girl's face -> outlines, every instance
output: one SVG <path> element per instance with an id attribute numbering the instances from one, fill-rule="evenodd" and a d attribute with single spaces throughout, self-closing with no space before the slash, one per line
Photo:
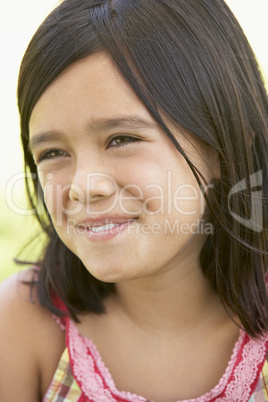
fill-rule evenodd
<path id="1" fill-rule="evenodd" d="M 169 269 L 176 269 L 186 261 L 188 266 L 197 266 L 199 253 L 207 233 L 214 229 L 201 221 L 205 206 L 199 187 L 190 169 L 182 156 L 174 147 L 118 72 L 108 56 L 100 53 L 72 64 L 49 86 L 35 105 L 30 122 L 30 144 L 37 166 L 46 204 L 59 237 L 82 261 L 86 268 L 101 281 L 114 282 L 152 276 Z M 213 176 L 207 156 L 201 155 L 201 146 L 193 145 L 176 129 L 178 140 L 190 158 L 210 182 Z"/>

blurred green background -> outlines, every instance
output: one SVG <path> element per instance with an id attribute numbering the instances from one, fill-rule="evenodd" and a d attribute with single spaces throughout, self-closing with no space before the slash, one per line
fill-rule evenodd
<path id="1" fill-rule="evenodd" d="M 1 131 L 0 140 L 1 144 L 0 173 L 0 281 L 16 271 L 22 268 L 14 263 L 13 259 L 32 238 L 36 240 L 19 256 L 23 259 L 29 261 L 34 260 L 40 251 L 43 237 L 38 236 L 39 228 L 32 215 L 26 216 L 24 212 L 27 208 L 23 179 L 20 176 L 23 170 L 23 165 L 19 134 L 19 121 L 16 103 L 16 85 L 20 62 L 28 43 L 38 26 L 46 16 L 59 2 L 55 0 L 0 0 L 0 46 L 1 52 L 0 75 L 0 122 Z M 268 54 L 267 50 L 268 32 L 268 0 L 228 0 L 227 2 L 240 22 L 256 54 L 268 87 Z"/>

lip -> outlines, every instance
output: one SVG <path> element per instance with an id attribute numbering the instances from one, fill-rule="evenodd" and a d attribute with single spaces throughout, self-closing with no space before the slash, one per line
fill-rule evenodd
<path id="1" fill-rule="evenodd" d="M 114 238 L 118 238 L 121 234 L 136 218 L 132 218 L 126 217 L 115 216 L 113 217 L 107 217 L 91 218 L 84 221 L 76 225 L 79 232 L 85 236 L 89 240 L 93 242 L 104 241 L 110 240 Z M 103 226 L 109 224 L 116 224 L 117 226 L 97 232 L 91 230 L 92 227 L 96 227 Z"/>

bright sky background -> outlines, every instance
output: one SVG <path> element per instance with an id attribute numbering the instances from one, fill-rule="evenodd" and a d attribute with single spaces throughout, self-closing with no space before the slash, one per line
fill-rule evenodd
<path id="1" fill-rule="evenodd" d="M 0 0 L 0 46 L 1 52 L 0 75 L 0 120 L 1 124 L 0 139 L 1 154 L 0 161 L 0 200 L 3 199 L 4 188 L 9 178 L 18 172 L 22 171 L 22 159 L 19 136 L 19 123 L 16 102 L 16 84 L 20 61 L 30 39 L 38 26 L 53 7 L 57 5 L 59 1 L 53 0 Z M 247 36 L 267 77 L 268 75 L 268 54 L 267 50 L 268 42 L 268 23 L 267 19 L 268 11 L 268 0 L 228 0 L 227 2 L 234 12 L 241 24 Z"/>

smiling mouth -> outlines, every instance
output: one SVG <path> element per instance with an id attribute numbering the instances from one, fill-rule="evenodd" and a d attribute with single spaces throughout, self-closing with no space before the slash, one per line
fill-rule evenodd
<path id="1" fill-rule="evenodd" d="M 110 230 L 114 228 L 122 225 L 123 224 L 110 223 L 108 224 L 97 226 L 91 226 L 87 227 L 87 230 L 91 231 L 95 233 L 97 233 Z"/>
<path id="2" fill-rule="evenodd" d="M 85 235 L 87 239 L 91 241 L 96 242 L 111 240 L 114 238 L 118 239 L 121 235 L 131 224 L 136 219 L 130 219 L 126 220 L 121 218 L 122 222 L 100 222 L 92 224 L 81 224 L 77 226 L 79 235 Z"/>

